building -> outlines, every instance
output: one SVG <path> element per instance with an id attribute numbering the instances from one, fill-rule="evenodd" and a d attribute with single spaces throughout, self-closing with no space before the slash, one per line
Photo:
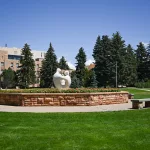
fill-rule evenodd
<path id="1" fill-rule="evenodd" d="M 0 47 L 0 74 L 2 73 L 4 69 L 8 69 L 9 67 L 13 69 L 11 70 L 17 71 L 20 64 L 21 53 L 19 49 L 9 48 L 4 47 Z"/>
<path id="2" fill-rule="evenodd" d="M 21 53 L 21 49 L 19 48 L 12 48 L 4 47 L 0 47 L 0 74 L 2 73 L 4 69 L 8 69 L 9 67 L 13 70 L 16 71 L 18 70 L 20 65 L 21 65 L 20 62 L 21 57 L 22 57 Z M 45 52 L 44 51 L 40 51 L 34 50 L 32 51 L 33 57 L 33 58 L 35 61 L 35 67 L 36 81 L 37 85 L 36 83 L 35 86 L 39 86 L 40 80 L 40 69 L 42 65 L 42 60 L 43 60 L 45 56 Z"/>
<path id="3" fill-rule="evenodd" d="M 93 63 L 92 63 L 89 65 L 85 67 L 89 70 L 90 70 L 94 68 L 95 68 L 95 64 Z"/>

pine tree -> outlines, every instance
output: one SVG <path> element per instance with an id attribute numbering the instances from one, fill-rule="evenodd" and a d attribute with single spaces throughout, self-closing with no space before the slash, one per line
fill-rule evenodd
<path id="1" fill-rule="evenodd" d="M 101 81 L 101 68 L 102 62 L 101 64 L 101 59 L 103 59 L 103 55 L 102 54 L 103 52 L 101 42 L 100 36 L 98 36 L 93 50 L 93 55 L 92 55 L 95 61 L 95 68 L 94 68 L 96 76 L 97 76 L 98 86 L 98 87 L 102 86 Z"/>
<path id="2" fill-rule="evenodd" d="M 96 42 L 96 43 L 93 50 L 93 57 L 96 62 L 100 60 L 99 59 L 101 56 L 101 52 L 102 50 L 101 45 L 101 41 L 100 36 L 98 36 Z"/>
<path id="3" fill-rule="evenodd" d="M 123 85 L 126 84 L 124 78 L 125 78 L 124 75 L 127 66 L 125 61 L 126 49 L 125 41 L 122 38 L 119 32 L 115 32 L 117 33 L 113 34 L 112 41 L 112 47 L 113 51 L 112 49 L 113 55 L 112 53 L 114 65 L 115 67 L 117 64 L 117 84 Z M 116 79 L 115 77 L 114 79 Z"/>
<path id="4" fill-rule="evenodd" d="M 54 50 L 51 43 L 50 42 L 50 46 L 46 54 L 45 58 L 42 63 L 41 74 L 41 82 L 40 80 L 41 84 L 41 87 L 46 87 L 46 88 L 54 86 L 53 85 L 53 76 L 55 73 L 58 66 L 57 58 L 54 52 Z"/>
<path id="5" fill-rule="evenodd" d="M 125 64 L 128 65 L 124 68 L 126 69 L 123 75 L 124 77 L 124 81 L 125 85 L 130 86 L 134 86 L 134 85 L 136 82 L 137 78 L 137 74 L 136 67 L 137 67 L 136 63 L 136 59 L 133 48 L 132 48 L 130 44 L 126 47 L 126 51 L 125 60 L 126 61 Z"/>
<path id="6" fill-rule="evenodd" d="M 138 81 L 147 81 L 149 77 L 148 76 L 149 73 L 148 73 L 150 70 L 149 71 L 147 63 L 148 61 L 148 54 L 145 47 L 141 41 L 138 46 L 137 44 L 136 56 L 137 62 L 137 69 Z"/>
<path id="7" fill-rule="evenodd" d="M 86 55 L 83 48 L 81 47 L 79 50 L 79 52 L 75 58 L 76 58 L 77 62 L 76 65 L 77 63 L 76 70 L 76 75 L 80 82 L 80 84 L 79 82 L 80 87 L 84 86 L 84 79 L 85 73 L 85 69 Z"/>
<path id="8" fill-rule="evenodd" d="M 59 68 L 65 70 L 69 70 L 69 67 L 64 57 L 63 55 L 59 62 Z"/>
<path id="9" fill-rule="evenodd" d="M 92 68 L 91 73 L 90 81 L 89 84 L 90 82 L 89 87 L 96 88 L 97 88 L 97 84 L 96 75 L 94 69 L 93 70 Z"/>
<path id="10" fill-rule="evenodd" d="M 22 54 L 23 56 L 20 61 L 21 65 L 21 67 L 18 73 L 18 80 L 20 87 L 24 88 L 28 88 L 30 84 L 34 84 L 35 82 L 35 63 L 33 58 L 31 57 L 33 56 L 31 52 L 30 46 L 26 43 L 23 48 L 22 50 Z"/>
<path id="11" fill-rule="evenodd" d="M 112 84 L 112 79 L 111 79 L 113 74 L 112 65 L 113 67 L 112 58 L 113 58 L 112 55 L 111 41 L 108 37 L 108 36 L 104 35 L 106 36 L 102 36 L 102 38 L 100 41 L 100 37 L 99 35 L 96 41 L 96 43 L 93 50 L 93 56 L 95 60 L 95 68 L 94 68 L 98 83 L 98 87 L 102 87 L 103 86 L 105 87 L 111 84 Z"/>
<path id="12" fill-rule="evenodd" d="M 10 68 L 6 69 L 3 71 L 3 72 L 1 76 L 3 77 L 3 84 L 2 82 L 3 88 L 10 88 L 15 87 L 15 71 L 14 71 Z"/>
<path id="13" fill-rule="evenodd" d="M 147 55 L 147 61 L 145 65 L 146 65 L 147 69 L 147 77 L 149 81 L 150 79 L 150 43 L 149 41 L 147 48 L 146 47 Z"/>
<path id="14" fill-rule="evenodd" d="M 86 67 L 85 69 L 84 82 L 84 87 L 90 87 L 90 81 L 91 75 L 92 73 L 90 69 L 89 71 Z"/>
<path id="15" fill-rule="evenodd" d="M 71 83 L 70 87 L 73 88 L 79 88 L 80 86 L 80 84 L 79 86 L 80 82 L 76 75 L 76 72 L 74 70 L 71 74 Z"/>
<path id="16" fill-rule="evenodd" d="M 150 61 L 150 43 L 149 41 L 147 48 L 146 49 L 148 57 L 148 61 Z"/>

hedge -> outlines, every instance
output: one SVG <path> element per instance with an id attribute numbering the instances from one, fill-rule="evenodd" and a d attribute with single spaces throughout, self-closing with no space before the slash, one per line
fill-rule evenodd
<path id="1" fill-rule="evenodd" d="M 0 90 L 0 93 L 90 93 L 105 92 L 119 92 L 119 89 L 115 88 L 74 88 L 59 90 L 55 88 L 33 88 L 29 89 L 4 89 Z"/>

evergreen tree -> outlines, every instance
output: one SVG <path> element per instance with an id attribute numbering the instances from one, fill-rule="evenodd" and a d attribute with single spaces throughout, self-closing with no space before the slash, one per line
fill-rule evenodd
<path id="1" fill-rule="evenodd" d="M 53 76 L 55 73 L 58 66 L 57 58 L 54 52 L 54 50 L 51 43 L 50 42 L 50 46 L 46 54 L 45 58 L 42 63 L 41 74 L 41 87 L 47 87 L 45 88 L 52 87 L 53 85 Z"/>
<path id="2" fill-rule="evenodd" d="M 112 68 L 113 64 L 112 60 L 113 62 L 112 52 L 112 48 L 111 41 L 106 34 L 104 37 L 103 35 L 101 40 L 100 41 L 100 36 L 98 36 L 96 43 L 93 50 L 93 56 L 95 60 L 95 68 L 94 68 L 98 83 L 98 87 L 102 87 L 103 86 L 105 87 L 111 84 L 112 84 L 112 79 L 111 79 L 113 75 L 113 70 Z"/>
<path id="3" fill-rule="evenodd" d="M 123 75 L 124 79 L 124 81 L 125 85 L 130 86 L 134 86 L 135 82 L 136 84 L 137 76 L 136 67 L 137 67 L 136 63 L 136 59 L 133 48 L 132 48 L 130 44 L 129 44 L 126 49 L 125 62 L 126 60 L 125 64 L 126 64 L 125 70 L 126 69 Z"/>
<path id="4" fill-rule="evenodd" d="M 77 79 L 76 72 L 74 70 L 71 74 L 71 83 L 70 87 L 73 88 L 79 88 L 80 84 L 79 86 L 80 82 L 78 78 Z"/>
<path id="5" fill-rule="evenodd" d="M 84 86 L 84 79 L 85 73 L 85 69 L 86 55 L 83 48 L 81 47 L 79 50 L 79 52 L 75 58 L 76 58 L 77 62 L 76 65 L 77 63 L 76 70 L 76 75 L 80 82 L 80 84 L 79 82 L 80 87 Z"/>
<path id="6" fill-rule="evenodd" d="M 148 54 L 145 47 L 144 46 L 142 42 L 140 42 L 138 46 L 137 44 L 136 56 L 137 62 L 137 69 L 138 81 L 147 81 L 149 77 L 148 76 L 150 70 L 149 69 L 147 63 L 148 65 Z"/>
<path id="7" fill-rule="evenodd" d="M 59 62 L 59 68 L 65 70 L 69 70 L 69 67 L 64 57 L 63 55 Z"/>
<path id="8" fill-rule="evenodd" d="M 101 81 L 101 66 L 102 62 L 101 64 L 101 59 L 103 59 L 103 55 L 102 54 L 103 50 L 102 49 L 100 36 L 98 36 L 96 40 L 96 41 L 93 51 L 93 55 L 92 55 L 95 61 L 95 68 L 94 68 L 96 76 L 97 76 L 98 86 L 98 87 L 102 86 Z"/>
<path id="9" fill-rule="evenodd" d="M 1 76 L 3 77 L 3 83 L 2 84 L 3 88 L 10 88 L 15 87 L 15 72 L 10 68 L 6 69 L 3 71 L 3 72 Z"/>
<path id="10" fill-rule="evenodd" d="M 147 53 L 147 61 L 145 65 L 146 65 L 147 71 L 147 77 L 149 81 L 150 79 L 150 41 L 146 49 Z"/>
<path id="11" fill-rule="evenodd" d="M 92 69 L 91 72 L 90 82 L 88 83 L 90 83 L 89 87 L 96 88 L 97 88 L 97 84 L 96 75 L 94 69 Z"/>
<path id="12" fill-rule="evenodd" d="M 91 73 L 92 73 L 90 69 L 89 71 L 86 67 L 85 69 L 84 82 L 84 87 L 90 87 L 90 83 Z"/>
<path id="13" fill-rule="evenodd" d="M 23 56 L 20 61 L 21 65 L 21 67 L 18 73 L 18 80 L 20 87 L 24 88 L 28 88 L 30 84 L 34 84 L 35 82 L 35 63 L 33 58 L 31 57 L 33 56 L 31 52 L 30 46 L 26 43 L 23 48 L 22 50 L 22 54 Z"/>
<path id="14" fill-rule="evenodd" d="M 119 32 L 115 32 L 117 33 L 113 34 L 112 41 L 112 47 L 113 51 L 112 49 L 113 55 L 112 53 L 114 65 L 115 67 L 117 64 L 117 84 L 123 85 L 126 84 L 125 81 L 125 76 L 124 76 L 126 69 L 127 66 L 125 61 L 126 49 L 125 42 L 122 38 Z M 114 79 L 116 79 L 115 77 Z"/>
<path id="15" fill-rule="evenodd" d="M 148 57 L 148 61 L 150 61 L 150 43 L 149 41 L 147 48 L 146 49 Z"/>
<path id="16" fill-rule="evenodd" d="M 99 59 L 103 56 L 101 56 L 102 50 L 101 45 L 101 41 L 100 36 L 98 36 L 96 42 L 96 43 L 93 50 L 93 57 L 96 62 L 100 60 Z"/>

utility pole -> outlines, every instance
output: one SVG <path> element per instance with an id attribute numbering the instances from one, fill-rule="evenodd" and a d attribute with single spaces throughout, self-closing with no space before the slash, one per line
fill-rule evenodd
<path id="1" fill-rule="evenodd" d="M 116 63 L 116 89 L 118 87 L 117 82 L 117 60 Z"/>

